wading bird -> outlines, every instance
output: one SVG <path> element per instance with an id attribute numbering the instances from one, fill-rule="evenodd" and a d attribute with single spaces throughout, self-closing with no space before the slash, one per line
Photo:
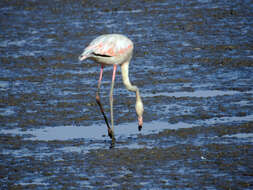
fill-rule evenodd
<path id="1" fill-rule="evenodd" d="M 128 90 L 136 93 L 136 102 L 135 106 L 136 112 L 138 119 L 139 130 L 141 130 L 143 123 L 143 117 L 142 117 L 144 109 L 139 90 L 137 86 L 132 85 L 129 79 L 129 64 L 132 57 L 133 49 L 133 43 L 130 39 L 123 35 L 117 34 L 106 34 L 100 36 L 96 38 L 84 49 L 83 53 L 79 56 L 79 60 L 82 61 L 85 59 L 91 59 L 95 61 L 101 65 L 100 76 L 98 82 L 98 86 L 96 94 L 96 101 L 100 108 L 102 114 L 106 123 L 108 130 L 108 134 L 114 141 L 114 131 L 113 108 L 113 93 L 114 83 L 117 66 L 119 65 L 121 66 L 121 70 L 123 82 L 125 86 Z M 110 93 L 110 101 L 111 123 L 111 128 L 109 124 L 101 103 L 99 94 L 100 92 L 100 88 L 103 72 L 103 68 L 107 65 L 113 65 L 113 70 L 111 86 Z"/>

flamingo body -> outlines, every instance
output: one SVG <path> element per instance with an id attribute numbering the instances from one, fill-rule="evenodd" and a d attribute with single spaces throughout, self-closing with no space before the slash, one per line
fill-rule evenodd
<path id="1" fill-rule="evenodd" d="M 79 58 L 81 61 L 88 58 L 92 59 L 99 63 L 109 65 L 115 65 L 113 64 L 119 65 L 123 63 L 129 59 L 131 59 L 133 50 L 133 43 L 130 39 L 125 36 L 118 34 L 106 34 L 100 36 L 96 38 L 86 47 L 84 51 Z"/>
<path id="2" fill-rule="evenodd" d="M 138 118 L 139 130 L 141 130 L 143 123 L 142 115 L 144 110 L 143 105 L 138 87 L 131 84 L 129 77 L 129 64 L 132 57 L 133 50 L 134 46 L 132 41 L 124 35 L 116 34 L 106 34 L 98 37 L 91 41 L 89 45 L 84 49 L 83 53 L 79 56 L 79 60 L 82 61 L 86 59 L 91 59 L 101 64 L 101 68 L 100 75 L 98 83 L 98 87 L 96 95 L 96 100 L 100 108 L 102 115 L 103 115 L 108 128 L 108 135 L 114 140 L 114 134 L 113 130 L 114 126 L 113 119 L 113 93 L 114 83 L 116 72 L 117 66 L 119 65 L 121 66 L 123 83 L 127 89 L 136 93 L 136 102 L 135 107 Z M 102 78 L 103 68 L 106 65 L 113 65 L 113 71 L 111 87 L 110 94 L 110 101 L 111 123 L 111 128 L 107 119 L 102 106 L 99 95 L 100 87 Z"/>

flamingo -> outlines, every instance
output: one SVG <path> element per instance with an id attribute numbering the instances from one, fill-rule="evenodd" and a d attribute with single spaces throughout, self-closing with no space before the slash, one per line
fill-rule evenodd
<path id="1" fill-rule="evenodd" d="M 114 130 L 113 107 L 113 94 L 114 84 L 117 66 L 119 65 L 121 66 L 121 70 L 123 82 L 127 90 L 132 91 L 136 93 L 136 102 L 135 107 L 138 118 L 138 129 L 141 130 L 143 123 L 143 111 L 144 113 L 143 103 L 140 94 L 140 92 L 137 86 L 132 85 L 129 79 L 129 66 L 133 51 L 134 46 L 132 41 L 127 37 L 123 35 L 119 34 L 107 34 L 96 37 L 84 50 L 83 53 L 79 56 L 79 60 L 82 61 L 86 59 L 90 59 L 93 60 L 101 65 L 100 74 L 96 95 L 96 101 L 100 108 L 100 110 L 104 118 L 108 131 L 108 136 L 114 140 Z M 99 93 L 100 95 L 100 87 L 103 74 L 103 68 L 107 65 L 113 65 L 113 70 L 111 86 L 110 93 L 110 102 L 111 124 L 111 128 L 105 114 L 101 103 Z"/>

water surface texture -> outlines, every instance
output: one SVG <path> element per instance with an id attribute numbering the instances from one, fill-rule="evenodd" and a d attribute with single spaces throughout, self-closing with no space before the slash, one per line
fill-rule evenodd
<path id="1" fill-rule="evenodd" d="M 29 0 L 25 1 L 11 0 L 1 0 L 0 5 L 0 189 L 153 189 L 205 189 L 209 190 L 220 189 L 246 190 L 253 189 L 253 3 L 249 0 L 176 0 L 172 1 L 160 0 L 147 0 L 135 1 L 127 0 L 111 1 Z M 95 101 L 95 96 L 99 74 L 99 65 L 88 60 L 80 64 L 78 57 L 89 42 L 97 36 L 106 33 L 119 33 L 127 35 L 135 44 L 134 55 L 130 65 L 130 80 L 140 88 L 145 108 L 143 131 L 139 132 L 135 110 L 135 94 L 124 89 L 119 68 L 117 72 L 114 94 L 114 111 L 116 142 L 113 149 L 110 140 L 107 135 L 106 126 Z M 109 95 L 112 67 L 105 67 L 101 95 L 106 114 L 109 116 Z"/>

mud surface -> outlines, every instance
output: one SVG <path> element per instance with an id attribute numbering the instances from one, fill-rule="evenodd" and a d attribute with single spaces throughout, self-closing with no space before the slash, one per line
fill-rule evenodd
<path id="1" fill-rule="evenodd" d="M 0 189 L 161 189 L 253 189 L 253 28 L 253 4 L 248 0 L 222 1 L 211 0 L 139 1 L 122 0 L 118 1 L 73 1 L 1 0 L 0 6 Z M 135 42 L 134 56 L 130 65 L 130 76 L 132 83 L 140 88 L 145 107 L 143 132 L 138 132 L 137 120 L 134 108 L 135 96 L 123 86 L 119 69 L 117 73 L 114 95 L 115 131 L 117 140 L 113 149 L 106 132 L 106 127 L 95 101 L 95 95 L 99 73 L 99 66 L 91 61 L 79 62 L 78 57 L 84 48 L 94 37 L 106 33 L 123 33 Z M 101 94 L 105 110 L 109 117 L 109 93 L 112 68 L 106 67 Z"/>

